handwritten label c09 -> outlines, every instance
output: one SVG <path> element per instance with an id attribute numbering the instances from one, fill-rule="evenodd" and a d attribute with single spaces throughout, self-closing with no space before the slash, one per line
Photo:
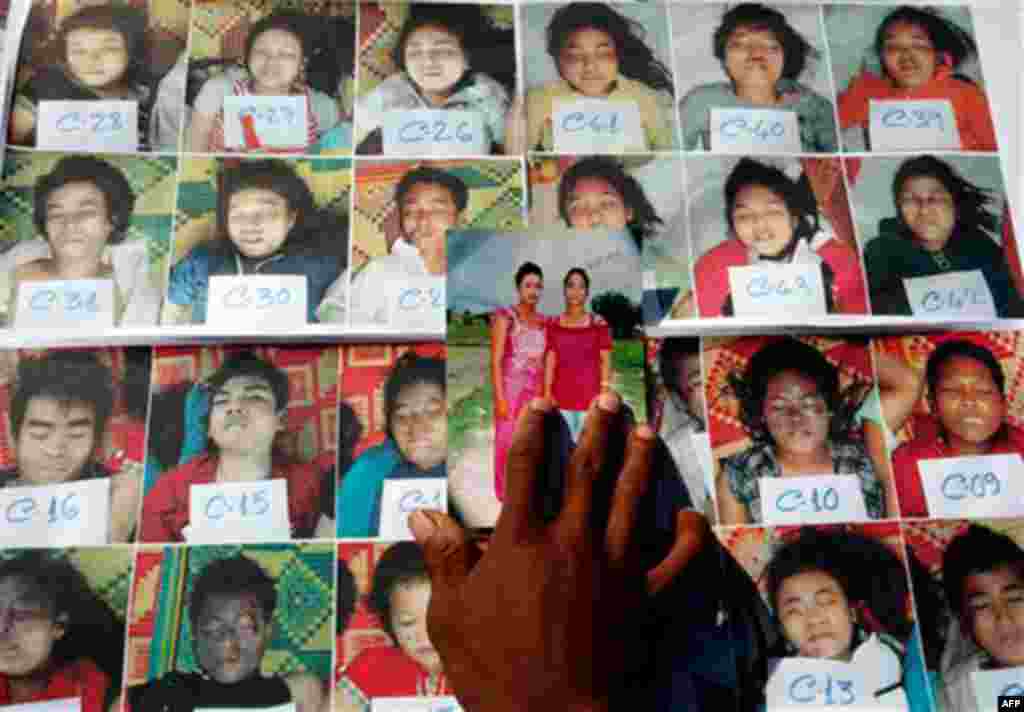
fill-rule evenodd
<path id="1" fill-rule="evenodd" d="M 418 109 L 412 111 L 390 112 L 385 115 L 382 128 L 383 140 L 383 152 L 387 154 L 446 155 L 490 154 L 490 147 L 482 116 L 479 112 L 467 110 Z"/>
<path id="2" fill-rule="evenodd" d="M 15 323 L 19 328 L 38 328 L 53 329 L 90 328 L 94 329 L 109 328 L 114 325 L 114 285 L 111 279 L 93 280 L 51 280 L 22 282 L 18 284 Z"/>
<path id="3" fill-rule="evenodd" d="M 307 281 L 305 275 L 249 275 L 245 276 L 210 276 L 207 324 L 237 329 L 244 325 L 255 329 L 268 324 L 283 325 L 305 324 L 307 320 Z"/>
<path id="4" fill-rule="evenodd" d="M 1019 483 L 1020 473 L 1024 471 L 1024 461 L 1019 454 L 1003 454 L 999 455 L 975 456 L 922 460 L 917 464 L 930 516 L 943 518 L 1017 516 L 1024 514 L 1024 488 Z"/>
<path id="5" fill-rule="evenodd" d="M 951 102 L 947 99 L 921 100 L 884 100 L 870 99 L 869 104 L 869 133 L 872 151 L 901 151 L 947 149 L 957 151 L 960 147 L 960 138 Z"/>
<path id="6" fill-rule="evenodd" d="M 28 543 L 40 546 L 99 545 L 108 543 L 110 482 L 109 477 L 44 486 L 11 487 L 0 490 L 0 546 L 24 546 Z"/>
<path id="7" fill-rule="evenodd" d="M 852 475 L 808 475 L 795 477 L 763 477 L 758 479 L 761 501 L 763 523 L 774 525 L 862 521 L 867 519 L 866 507 L 858 478 Z"/>
<path id="8" fill-rule="evenodd" d="M 114 100 L 62 100 L 58 101 L 40 101 L 37 116 L 36 146 L 42 149 L 78 152 L 83 151 L 103 151 L 134 152 L 138 150 L 138 103 L 134 101 Z"/>
<path id="9" fill-rule="evenodd" d="M 797 113 L 787 110 L 736 108 L 711 108 L 710 113 L 710 127 L 711 147 L 713 151 L 731 153 L 753 153 L 769 151 L 790 152 L 799 153 L 802 149 Z"/>

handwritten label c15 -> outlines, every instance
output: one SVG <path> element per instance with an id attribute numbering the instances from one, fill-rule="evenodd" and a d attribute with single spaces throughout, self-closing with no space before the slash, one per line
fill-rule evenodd
<path id="1" fill-rule="evenodd" d="M 710 110 L 710 129 L 712 150 L 716 152 L 749 154 L 747 153 L 770 152 L 801 153 L 802 147 L 797 116 L 795 111 L 770 109 L 730 108 L 715 107 Z"/>
<path id="2" fill-rule="evenodd" d="M 38 103 L 36 147 L 42 149 L 75 152 L 89 151 L 102 152 L 137 152 L 139 147 L 138 126 L 138 105 L 137 101 L 111 100 L 65 100 L 53 101 L 45 100 Z"/>
<path id="3" fill-rule="evenodd" d="M 789 317 L 820 316 L 826 314 L 826 304 L 821 266 L 814 263 L 793 263 L 785 264 L 760 263 L 753 265 L 728 267 L 728 274 L 735 316 L 759 317 L 784 315 Z"/>
<path id="4" fill-rule="evenodd" d="M 381 497 L 380 516 L 380 530 L 378 536 L 391 540 L 409 540 L 413 538 L 407 522 L 409 514 L 423 508 L 447 511 L 447 480 L 443 478 L 399 478 L 384 480 Z"/>
<path id="5" fill-rule="evenodd" d="M 109 531 L 110 478 L 98 478 L 44 486 L 0 488 L 0 545 L 23 547 L 27 545 L 52 547 L 82 545 L 103 545 L 108 543 Z"/>
<path id="6" fill-rule="evenodd" d="M 307 145 L 309 141 L 306 97 L 302 95 L 229 95 L 224 97 L 224 133 L 226 146 L 233 149 L 258 150 L 262 148 L 300 148 Z"/>
<path id="7" fill-rule="evenodd" d="M 382 129 L 383 137 L 383 153 L 388 154 L 411 154 L 428 156 L 490 154 L 490 148 L 481 113 L 475 111 L 461 110 L 417 109 L 418 110 L 388 112 L 385 116 Z"/>
<path id="8" fill-rule="evenodd" d="M 191 486 L 189 490 L 189 508 L 190 518 L 188 539 L 189 543 L 214 543 L 228 541 L 286 541 L 291 539 L 291 529 L 288 514 L 288 493 L 286 479 L 275 478 L 250 482 L 216 483 Z"/>
<path id="9" fill-rule="evenodd" d="M 960 139 L 952 104 L 948 99 L 919 100 L 886 100 L 870 99 L 869 104 L 869 133 L 872 151 L 884 151 L 903 152 L 915 150 L 960 150 Z"/>
<path id="10" fill-rule="evenodd" d="M 24 281 L 18 284 L 16 310 L 14 322 L 19 329 L 101 329 L 114 327 L 114 285 L 111 279 L 82 280 L 60 280 Z"/>
<path id="11" fill-rule="evenodd" d="M 609 153 L 647 150 L 646 141 L 638 105 L 631 101 L 612 101 L 604 99 L 588 98 L 557 102 L 553 112 L 553 140 L 555 152 L 564 153 Z"/>
<path id="12" fill-rule="evenodd" d="M 930 317 L 995 319 L 997 315 L 993 297 L 983 273 L 979 269 L 913 278 L 903 278 L 904 285 L 913 316 Z"/>
<path id="13" fill-rule="evenodd" d="M 855 475 L 804 475 L 793 477 L 763 477 L 758 480 L 760 490 L 762 517 L 765 524 L 774 525 L 827 523 L 864 521 L 868 518 L 859 480 Z"/>
<path id="14" fill-rule="evenodd" d="M 1020 482 L 1020 476 L 1024 471 L 1024 462 L 1019 454 L 1001 454 L 999 455 L 973 456 L 923 460 L 919 462 L 919 470 L 930 516 L 948 518 L 1018 516 L 1024 513 L 1024 489 Z"/>
<path id="15" fill-rule="evenodd" d="M 983 710 L 997 710 L 998 696 L 1024 695 L 1024 667 L 1002 669 L 974 671 L 970 673 L 972 685 L 979 712 Z"/>
<path id="16" fill-rule="evenodd" d="M 455 697 L 447 696 L 437 697 L 376 697 L 371 700 L 370 712 L 463 712 Z"/>
<path id="17" fill-rule="evenodd" d="M 403 281 L 393 284 L 390 299 L 390 314 L 389 325 L 392 329 L 415 331 L 421 330 L 439 332 L 445 330 L 446 300 L 446 280 L 444 276 L 423 275 L 409 277 Z"/>
<path id="18" fill-rule="evenodd" d="M 802 657 L 791 657 L 779 660 L 771 673 L 765 691 L 768 710 L 799 708 L 830 709 L 834 707 L 877 708 L 873 690 L 869 690 L 864 673 L 859 667 L 851 663 L 825 659 Z"/>
<path id="19" fill-rule="evenodd" d="M 243 327 L 254 329 L 270 326 L 290 326 L 307 323 L 307 280 L 305 275 L 248 275 L 244 276 L 210 276 L 209 281 L 209 300 L 207 314 L 207 325 L 233 329 Z"/>

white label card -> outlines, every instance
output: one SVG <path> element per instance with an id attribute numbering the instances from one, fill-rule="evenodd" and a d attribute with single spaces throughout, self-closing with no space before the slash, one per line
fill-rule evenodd
<path id="1" fill-rule="evenodd" d="M 383 488 L 381 496 L 379 537 L 390 540 L 409 540 L 413 537 L 408 525 L 408 516 L 414 511 L 425 508 L 447 512 L 447 480 L 443 478 L 401 478 L 384 480 Z"/>
<path id="2" fill-rule="evenodd" d="M 995 304 L 989 287 L 981 270 L 970 270 L 916 278 L 903 278 L 904 285 L 913 316 L 993 319 L 997 316 Z"/>
<path id="3" fill-rule="evenodd" d="M 868 518 L 859 480 L 855 475 L 807 475 L 807 476 L 759 478 L 763 523 L 770 525 L 809 524 L 864 521 Z"/>
<path id="4" fill-rule="evenodd" d="M 490 143 L 484 126 L 482 113 L 467 110 L 417 109 L 413 110 L 388 112 L 384 117 L 383 131 L 383 153 L 388 154 L 418 155 L 431 156 L 480 154 L 487 155 L 491 153 Z"/>
<path id="5" fill-rule="evenodd" d="M 44 101 L 38 103 L 36 135 L 36 147 L 42 149 L 75 152 L 91 151 L 98 152 L 137 152 L 139 147 L 138 126 L 138 105 L 136 101 L 111 100 L 72 100 Z"/>
<path id="6" fill-rule="evenodd" d="M 296 712 L 296 707 L 294 703 L 286 703 L 284 704 L 268 707 L 256 707 L 234 708 L 225 707 L 209 708 L 205 708 L 199 707 L 195 708 L 194 712 Z"/>
<path id="7" fill-rule="evenodd" d="M 258 330 L 262 327 L 287 327 L 307 323 L 307 279 L 305 275 L 249 275 L 245 276 L 210 276 L 209 281 L 209 298 L 206 324 L 222 328 Z"/>
<path id="8" fill-rule="evenodd" d="M 779 660 L 770 676 L 765 692 L 768 710 L 799 708 L 814 708 L 831 709 L 835 707 L 862 708 L 877 708 L 873 690 L 869 690 L 864 671 L 850 663 L 818 658 L 791 657 Z"/>
<path id="9" fill-rule="evenodd" d="M 114 327 L 114 283 L 111 279 L 84 280 L 71 280 L 24 281 L 18 284 L 15 323 L 19 329 L 89 329 L 96 330 Z"/>
<path id="10" fill-rule="evenodd" d="M 1024 462 L 1019 454 L 1003 454 L 999 455 L 973 456 L 923 460 L 918 464 L 930 518 L 1000 517 L 1019 516 L 1024 514 L 1024 485 L 1021 481 L 1021 475 L 1024 471 Z"/>
<path id="11" fill-rule="evenodd" d="M 870 99 L 869 104 L 869 133 L 872 151 L 894 151 L 903 152 L 917 150 L 960 150 L 960 138 L 951 102 L 946 99 L 924 100 L 882 100 Z"/>
<path id="12" fill-rule="evenodd" d="M 710 435 L 706 432 L 691 432 L 690 435 L 692 445 L 700 467 L 704 477 L 704 484 L 708 495 L 714 499 L 715 495 L 715 481 L 714 460 L 710 440 Z"/>
<path id="13" fill-rule="evenodd" d="M 589 98 L 558 102 L 553 111 L 553 139 L 555 151 L 561 153 L 610 153 L 646 150 L 646 142 L 638 105 L 631 101 L 615 101 Z"/>
<path id="14" fill-rule="evenodd" d="M 726 108 L 711 108 L 710 119 L 710 130 L 712 150 L 716 152 L 733 153 L 752 153 L 765 152 L 800 153 L 802 149 L 797 113 L 793 111 L 772 109 Z"/>
<path id="15" fill-rule="evenodd" d="M 0 511 L 3 515 L 0 530 L 0 546 L 26 546 L 55 547 L 85 545 L 104 545 L 109 543 L 110 493 L 110 479 L 105 477 L 53 485 L 25 487 L 16 486 L 0 489 Z"/>
<path id="16" fill-rule="evenodd" d="M 462 708 L 455 697 L 447 696 L 440 697 L 376 697 L 371 700 L 371 712 L 462 712 Z"/>
<path id="17" fill-rule="evenodd" d="M 391 283 L 393 292 L 390 296 L 390 314 L 389 325 L 391 329 L 415 331 L 421 330 L 432 331 L 443 331 L 446 326 L 446 276 L 421 275 L 408 277 L 403 282 Z"/>
<path id="18" fill-rule="evenodd" d="M 190 543 L 214 543 L 226 541 L 285 541 L 291 539 L 291 529 L 288 514 L 288 493 L 286 479 L 275 478 L 251 482 L 217 483 L 191 486 L 189 493 L 190 530 L 187 538 Z"/>
<path id="19" fill-rule="evenodd" d="M 17 704 L 5 705 L 1 708 L 5 712 L 81 712 L 81 698 L 77 697 L 65 698 L 36 702 Z"/>
<path id="20" fill-rule="evenodd" d="M 1024 667 L 1002 669 L 978 671 L 971 672 L 972 685 L 979 712 L 983 710 L 998 710 L 998 696 L 1024 695 Z"/>
<path id="21" fill-rule="evenodd" d="M 759 263 L 755 265 L 728 267 L 730 290 L 735 315 L 752 317 L 779 316 L 800 317 L 821 316 L 826 314 L 826 301 L 821 267 L 814 263 L 793 263 L 787 264 Z"/>
<path id="22" fill-rule="evenodd" d="M 303 147 L 309 143 L 307 107 L 306 97 L 302 95 L 267 96 L 263 95 L 229 95 L 224 97 L 224 133 L 226 146 L 233 149 L 258 150 L 262 148 L 280 148 Z"/>

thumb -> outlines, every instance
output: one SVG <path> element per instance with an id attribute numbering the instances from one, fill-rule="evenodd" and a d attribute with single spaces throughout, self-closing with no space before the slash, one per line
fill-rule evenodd
<path id="1" fill-rule="evenodd" d="M 431 510 L 417 510 L 410 515 L 408 522 L 413 535 L 423 552 L 433 588 L 435 592 L 440 588 L 458 586 L 466 577 L 471 567 L 471 546 L 462 527 L 446 514 Z"/>

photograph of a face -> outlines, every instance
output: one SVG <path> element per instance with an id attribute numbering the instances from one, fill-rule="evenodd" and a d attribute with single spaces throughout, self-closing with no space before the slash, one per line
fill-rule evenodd
<path id="1" fill-rule="evenodd" d="M 448 234 L 448 325 L 449 491 L 454 506 L 466 521 L 476 526 L 493 526 L 505 495 L 505 464 L 517 417 L 534 397 L 552 398 L 560 414 L 560 442 L 567 453 L 576 447 L 590 403 L 603 391 L 614 390 L 622 396 L 627 412 L 639 423 L 646 419 L 643 373 L 643 343 L 635 335 L 641 319 L 639 282 L 635 278 L 640 264 L 631 235 L 624 231 L 550 229 L 525 232 L 457 231 Z"/>

